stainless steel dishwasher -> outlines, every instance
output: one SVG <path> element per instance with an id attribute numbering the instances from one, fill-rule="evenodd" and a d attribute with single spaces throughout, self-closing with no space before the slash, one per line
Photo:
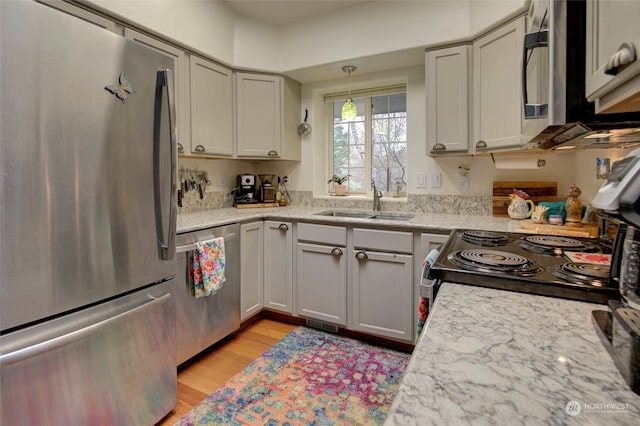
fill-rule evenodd
<path id="1" fill-rule="evenodd" d="M 240 323 L 240 247 L 239 224 L 234 224 L 186 233 L 176 235 L 176 248 L 178 267 L 176 288 L 177 346 L 177 366 L 183 363 L 218 341 L 237 330 Z M 192 296 L 188 283 L 187 270 L 187 253 L 195 249 L 195 243 L 224 236 L 225 252 L 225 281 L 223 287 L 217 292 L 210 296 L 199 298 Z"/>

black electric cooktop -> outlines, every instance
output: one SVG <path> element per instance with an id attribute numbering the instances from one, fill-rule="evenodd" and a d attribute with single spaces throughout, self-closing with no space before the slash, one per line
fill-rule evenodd
<path id="1" fill-rule="evenodd" d="M 612 286 L 609 281 L 609 265 L 589 262 L 571 262 L 567 257 L 565 252 L 580 253 L 586 258 L 603 261 L 607 252 L 607 248 L 594 239 L 474 230 L 455 230 L 440 251 L 438 258 L 430 268 L 429 275 L 431 279 L 519 292 L 604 304 L 611 300 L 618 300 L 620 296 L 617 286 Z"/>

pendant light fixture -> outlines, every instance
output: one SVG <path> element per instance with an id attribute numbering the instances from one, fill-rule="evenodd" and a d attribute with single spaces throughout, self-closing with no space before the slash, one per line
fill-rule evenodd
<path id="1" fill-rule="evenodd" d="M 357 115 L 357 109 L 351 97 L 350 86 L 350 74 L 358 69 L 357 67 L 352 65 L 348 65 L 343 67 L 342 66 L 342 71 L 348 73 L 348 96 L 342 108 L 341 113 L 341 117 L 343 121 L 352 121 L 356 119 Z"/>

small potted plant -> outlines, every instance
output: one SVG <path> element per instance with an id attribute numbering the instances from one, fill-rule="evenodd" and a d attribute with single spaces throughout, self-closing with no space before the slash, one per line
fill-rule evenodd
<path id="1" fill-rule="evenodd" d="M 334 175 L 326 182 L 329 183 L 334 183 L 334 191 L 335 195 L 340 196 L 344 196 L 346 187 L 344 183 L 349 179 L 350 175 L 342 176 Z"/>

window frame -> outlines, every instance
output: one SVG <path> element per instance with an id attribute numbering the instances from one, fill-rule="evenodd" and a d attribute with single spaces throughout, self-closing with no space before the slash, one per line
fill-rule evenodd
<path id="1" fill-rule="evenodd" d="M 397 85 L 351 91 L 351 97 L 355 100 L 364 98 L 364 127 L 365 160 L 364 164 L 365 184 L 366 192 L 347 192 L 347 195 L 352 196 L 373 197 L 373 192 L 371 183 L 373 155 L 373 144 L 372 125 L 373 121 L 372 112 L 372 98 L 379 96 L 405 93 L 405 102 L 408 102 L 407 84 L 399 84 Z M 327 145 L 328 155 L 327 167 L 326 172 L 327 180 L 333 175 L 334 169 L 334 102 L 340 101 L 344 102 L 349 93 L 324 94 L 324 99 L 328 114 L 328 141 Z M 327 183 L 326 188 L 327 194 L 331 194 L 333 183 Z M 408 188 L 405 187 L 404 196 L 400 198 L 406 198 Z M 383 191 L 383 194 L 388 195 L 393 191 Z M 404 111 L 407 115 L 407 132 L 408 130 L 408 111 Z M 403 167 L 407 168 L 408 164 L 405 163 Z M 408 150 L 408 135 L 406 142 Z M 406 103 L 405 110 L 408 110 Z"/>

